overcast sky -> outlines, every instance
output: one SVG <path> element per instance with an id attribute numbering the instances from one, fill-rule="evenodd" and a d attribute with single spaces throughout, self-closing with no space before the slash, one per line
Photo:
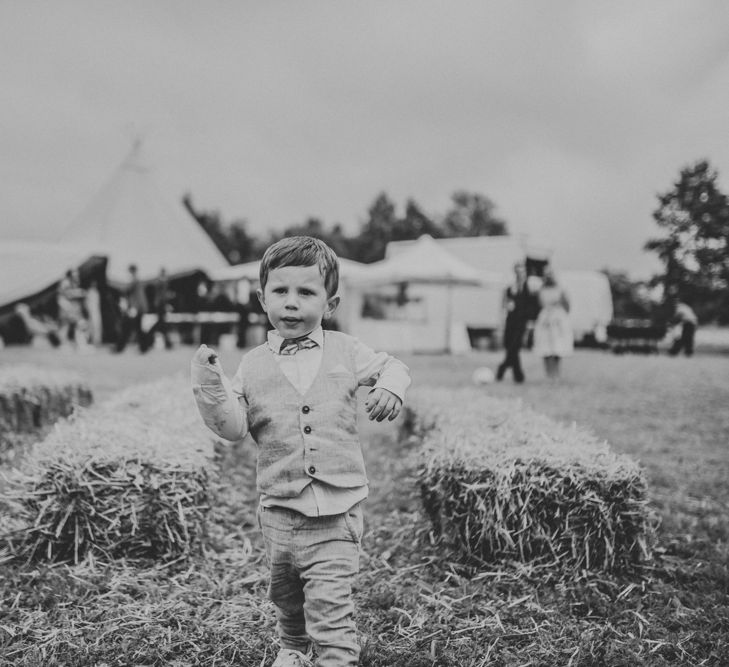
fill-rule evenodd
<path id="1" fill-rule="evenodd" d="M 0 0 L 0 238 L 52 236 L 80 212 L 127 154 L 135 135 L 141 135 L 160 191 L 173 202 L 189 191 L 198 208 L 219 211 L 226 221 L 245 217 L 254 233 L 303 221 L 311 215 L 354 232 L 377 193 L 385 190 L 401 209 L 411 196 L 432 216 L 446 212 L 455 189 L 468 189 L 488 196 L 511 231 L 552 247 L 557 268 L 615 268 L 643 278 L 657 267 L 654 257 L 642 251 L 643 242 L 659 232 L 652 219 L 658 193 L 669 190 L 683 167 L 705 157 L 718 169 L 720 186 L 729 193 L 729 4 L 724 0 L 429 1 L 305 2 L 80 1 L 44 2 Z"/>

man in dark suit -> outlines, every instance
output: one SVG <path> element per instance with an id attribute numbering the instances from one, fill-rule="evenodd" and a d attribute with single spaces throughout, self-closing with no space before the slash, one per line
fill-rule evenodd
<path id="1" fill-rule="evenodd" d="M 131 336 L 135 336 L 140 352 L 144 353 L 150 348 L 150 341 L 142 327 L 142 316 L 148 312 L 148 303 L 144 284 L 140 282 L 138 278 L 136 264 L 129 265 L 130 282 L 124 293 L 123 299 L 121 333 L 115 348 L 115 352 L 122 352 L 126 346 Z"/>
<path id="2" fill-rule="evenodd" d="M 523 343 L 531 308 L 532 296 L 528 290 L 526 267 L 522 262 L 514 265 L 515 281 L 505 289 L 503 300 L 503 306 L 506 313 L 503 341 L 506 356 L 497 369 L 496 379 L 501 381 L 508 367 L 512 369 L 514 379 L 518 384 L 525 380 L 520 359 L 520 353 Z"/>

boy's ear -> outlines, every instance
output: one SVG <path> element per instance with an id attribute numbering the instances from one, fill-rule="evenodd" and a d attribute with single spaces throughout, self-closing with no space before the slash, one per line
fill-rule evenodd
<path id="1" fill-rule="evenodd" d="M 340 302 L 340 296 L 335 296 L 327 299 L 327 308 L 324 313 L 323 319 L 327 319 L 333 315 L 337 308 Z"/>
<path id="2" fill-rule="evenodd" d="M 257 289 L 256 290 L 256 294 L 259 301 L 265 313 L 266 311 L 267 313 L 264 297 L 263 291 L 259 288 Z"/>

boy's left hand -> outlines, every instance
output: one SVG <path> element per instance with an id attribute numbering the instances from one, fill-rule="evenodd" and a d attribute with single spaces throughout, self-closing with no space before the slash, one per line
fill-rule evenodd
<path id="1" fill-rule="evenodd" d="M 376 420 L 380 422 L 387 418 L 391 421 L 397 417 L 401 410 L 402 402 L 395 394 L 383 388 L 374 388 L 368 395 L 365 404 L 365 408 L 369 416 L 369 420 Z"/>

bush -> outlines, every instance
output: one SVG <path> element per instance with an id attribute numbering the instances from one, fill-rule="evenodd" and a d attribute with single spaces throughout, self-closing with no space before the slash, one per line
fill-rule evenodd
<path id="1" fill-rule="evenodd" d="M 616 454 L 585 429 L 559 424 L 524 407 L 518 400 L 509 402 L 482 395 L 474 395 L 473 390 L 449 391 L 427 389 L 411 391 L 406 421 L 407 430 L 421 440 L 418 475 L 422 499 L 435 530 L 470 558 L 485 561 L 500 559 L 553 562 L 569 570 L 611 570 L 630 566 L 649 558 L 649 540 L 652 530 L 646 503 L 646 480 L 635 461 Z"/>

